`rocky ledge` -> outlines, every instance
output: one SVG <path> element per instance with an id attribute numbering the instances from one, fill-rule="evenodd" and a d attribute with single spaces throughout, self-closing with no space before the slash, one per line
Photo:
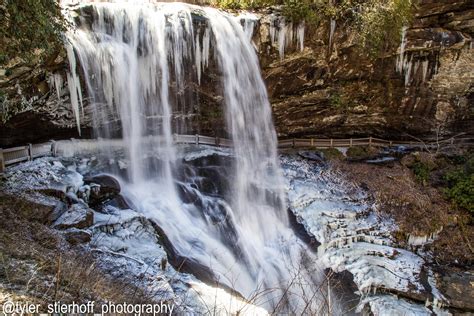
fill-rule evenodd
<path id="1" fill-rule="evenodd" d="M 430 232 L 415 233 L 411 236 L 400 237 L 400 231 L 408 227 L 386 210 L 371 187 L 357 183 L 351 174 L 333 162 L 328 163 L 321 153 L 304 152 L 300 155 L 286 154 L 280 157 L 286 181 L 290 209 L 293 214 L 295 227 L 304 227 L 300 233 L 318 255 L 318 262 L 311 262 L 316 266 L 328 269 L 328 276 L 340 298 L 341 311 L 353 310 L 378 312 L 390 310 L 394 313 L 402 311 L 424 315 L 447 312 L 473 312 L 471 298 L 473 274 L 469 270 L 436 264 L 437 257 L 424 245 L 431 244 L 436 237 L 421 238 Z M 197 297 L 206 298 L 204 305 L 218 303 L 218 308 L 228 308 L 229 299 L 237 304 L 231 308 L 254 308 L 255 315 L 266 312 L 230 294 L 225 289 L 217 289 L 191 275 L 183 272 L 170 244 L 164 233 L 153 220 L 136 210 L 130 201 L 121 195 L 121 184 L 115 178 L 102 174 L 97 175 L 98 171 L 127 163 L 118 161 L 102 161 L 94 156 L 87 155 L 83 158 L 43 158 L 9 168 L 1 185 L 2 194 L 14 195 L 29 206 L 19 208 L 19 215 L 32 221 L 36 221 L 56 231 L 70 245 L 63 249 L 80 249 L 84 254 L 93 258 L 106 276 L 122 280 L 151 294 L 153 299 L 172 300 L 181 311 L 197 311 L 206 308 Z M 203 194 L 222 195 L 226 188 L 226 175 L 229 153 L 206 148 L 188 152 L 183 159 L 197 168 L 200 180 L 197 185 L 187 183 L 186 176 L 178 182 L 180 195 L 187 204 L 198 201 L 197 190 Z M 364 165 L 373 171 L 381 166 L 351 162 L 352 167 Z M 394 179 L 399 177 L 392 161 L 388 163 L 394 171 L 386 174 Z M 188 266 L 190 272 L 199 276 L 199 267 Z M 374 179 L 374 185 L 384 188 Z M 362 174 L 360 167 L 354 169 Z"/>
<path id="2" fill-rule="evenodd" d="M 369 57 L 358 45 L 354 31 L 344 25 L 344 21 L 334 20 L 335 27 L 331 33 L 330 21 L 323 20 L 317 25 L 306 25 L 303 36 L 301 25 L 285 24 L 278 10 L 270 9 L 250 15 L 241 15 L 242 23 L 253 36 L 253 41 L 260 59 L 264 79 L 268 88 L 278 134 L 282 137 L 322 136 L 335 137 L 370 135 L 395 139 L 405 137 L 409 134 L 424 137 L 437 135 L 473 134 L 474 98 L 473 90 L 474 82 L 473 56 L 474 10 L 469 0 L 439 2 L 419 0 L 414 22 L 404 33 L 401 47 L 376 58 Z M 2 90 L 3 122 L 0 126 L 0 146 L 8 147 L 15 144 L 62 138 L 91 136 L 92 110 L 84 96 L 84 111 L 81 117 L 81 135 L 77 131 L 70 104 L 66 73 L 68 68 L 65 51 L 60 51 L 44 64 L 26 64 L 19 60 L 14 60 L 0 70 L 0 86 Z M 209 65 L 202 75 L 200 85 L 192 76 L 186 80 L 184 98 L 195 100 L 186 116 L 187 132 L 221 136 L 225 134 L 220 74 L 211 50 Z M 205 20 L 197 12 L 193 17 L 195 32 L 201 36 Z M 176 109 L 174 118 L 178 125 L 184 116 Z M 172 82 L 170 95 L 180 95 L 172 89 L 177 85 Z M 87 17 L 87 7 L 83 9 Z"/>

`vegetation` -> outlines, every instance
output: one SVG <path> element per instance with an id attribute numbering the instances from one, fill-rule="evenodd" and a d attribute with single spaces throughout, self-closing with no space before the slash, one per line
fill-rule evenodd
<path id="1" fill-rule="evenodd" d="M 0 65 L 5 64 L 10 60 L 16 57 L 19 57 L 27 61 L 36 57 L 42 59 L 51 54 L 61 42 L 61 37 L 67 26 L 67 23 L 61 14 L 61 10 L 57 0 L 4 0 L 0 6 L 0 45 L 2 48 L 0 52 Z"/>
<path id="2" fill-rule="evenodd" d="M 398 45 L 402 28 L 410 23 L 413 17 L 413 6 L 411 0 L 344 0 L 331 2 L 326 0 L 212 0 L 211 4 L 224 8 L 231 9 L 256 9 L 272 5 L 280 5 L 282 9 L 282 14 L 286 17 L 294 22 L 304 21 L 308 24 L 317 24 L 321 21 L 331 19 L 339 20 L 344 24 L 351 28 L 355 29 L 359 35 L 360 44 L 366 51 L 372 55 L 376 55 L 391 48 L 393 44 Z"/>
<path id="3" fill-rule="evenodd" d="M 429 179 L 431 170 L 432 170 L 431 166 L 421 161 L 417 161 L 411 167 L 414 173 L 416 180 L 420 183 L 425 186 L 428 184 Z"/>
<path id="4" fill-rule="evenodd" d="M 344 158 L 344 157 L 343 153 L 336 148 L 329 148 L 325 149 L 321 149 L 319 150 L 324 156 L 324 158 L 331 161 L 336 160 L 343 160 Z"/>
<path id="5" fill-rule="evenodd" d="M 465 209 L 469 211 L 474 215 L 474 157 L 471 157 L 463 166 L 456 169 L 446 174 L 445 178 L 448 183 L 448 187 L 445 191 L 448 198 L 457 206 Z"/>
<path id="6" fill-rule="evenodd" d="M 413 16 L 411 0 L 393 0 L 389 1 L 373 0 L 369 0 L 366 4 L 359 7 L 359 11 L 356 15 L 356 27 L 359 31 L 359 35 L 362 41 L 362 46 L 369 49 L 369 51 L 372 55 L 376 55 L 382 51 L 390 49 L 394 41 L 398 45 L 401 29 L 410 23 Z"/>
<path id="7" fill-rule="evenodd" d="M 373 157 L 379 153 L 378 149 L 374 148 L 376 147 L 367 146 L 361 147 L 363 146 L 354 146 L 356 147 L 351 147 L 347 149 L 346 155 L 349 159 L 356 160 L 364 160 L 369 159 Z"/>

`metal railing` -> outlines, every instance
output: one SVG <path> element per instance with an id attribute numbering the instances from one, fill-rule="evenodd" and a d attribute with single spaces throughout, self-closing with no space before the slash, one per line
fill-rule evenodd
<path id="1" fill-rule="evenodd" d="M 333 139 L 321 138 L 308 138 L 302 139 L 296 138 L 278 140 L 278 149 L 311 148 L 335 148 L 340 147 L 345 148 L 350 147 L 363 146 L 384 147 L 401 146 L 425 148 L 448 145 L 457 145 L 472 146 L 474 138 L 453 138 L 436 141 L 431 140 L 425 141 L 390 141 L 372 137 L 366 138 Z M 37 144 L 29 144 L 25 146 L 3 149 L 0 148 L 0 173 L 4 172 L 6 166 L 21 162 L 33 160 L 35 158 L 45 156 L 56 156 L 59 143 L 71 142 L 74 147 L 80 147 L 81 142 L 90 149 L 98 149 L 102 147 L 104 140 L 74 140 L 56 142 L 56 141 Z M 222 147 L 232 147 L 232 141 L 228 139 L 216 137 L 212 137 L 200 135 L 182 135 L 174 134 L 173 141 L 177 144 L 206 145 Z M 118 147 L 125 146 L 125 143 L 121 140 L 107 140 L 108 143 Z M 154 138 L 146 137 L 143 142 L 151 140 L 156 141 Z M 165 140 L 158 139 L 158 143 Z"/>

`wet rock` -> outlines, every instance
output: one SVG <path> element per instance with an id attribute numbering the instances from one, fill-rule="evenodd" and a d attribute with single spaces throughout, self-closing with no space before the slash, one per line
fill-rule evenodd
<path id="1" fill-rule="evenodd" d="M 181 272 L 188 273 L 192 274 L 198 279 L 206 283 L 211 284 L 219 284 L 221 287 L 235 295 L 242 297 L 242 295 L 233 289 L 228 287 L 224 284 L 218 281 L 217 277 L 211 269 L 204 265 L 191 258 L 186 257 L 178 252 L 169 239 L 164 231 L 155 221 L 151 220 L 150 222 L 160 239 L 160 244 L 162 244 L 166 251 L 168 257 L 167 260 L 175 269 Z"/>
<path id="2" fill-rule="evenodd" d="M 217 196 L 225 196 L 229 191 L 230 176 L 231 171 L 232 159 L 218 154 L 214 154 L 201 157 L 188 161 L 183 161 L 183 165 L 184 167 L 176 177 L 183 183 L 191 183 L 191 185 L 202 193 Z M 186 201 L 195 201 L 194 193 L 188 188 L 180 187 L 178 190 L 181 196 L 185 198 Z"/>
<path id="3" fill-rule="evenodd" d="M 116 208 L 124 210 L 127 209 L 134 209 L 130 202 L 123 196 L 120 194 L 116 196 L 116 197 L 105 203 L 106 205 L 115 207 Z"/>
<path id="4" fill-rule="evenodd" d="M 89 227 L 93 225 L 93 217 L 94 219 L 93 211 L 86 206 L 81 204 L 74 204 L 55 221 L 53 227 L 60 229 L 76 228 L 80 229 Z"/>
<path id="5" fill-rule="evenodd" d="M 358 291 L 357 285 L 354 281 L 354 276 L 350 272 L 346 270 L 341 272 L 335 272 L 330 269 L 325 269 L 325 273 L 333 290 L 336 294 L 344 308 L 345 311 L 355 310 L 357 306 L 360 299 L 358 295 L 354 293 Z"/>
<path id="6" fill-rule="evenodd" d="M 91 233 L 85 230 L 83 230 L 74 228 L 65 232 L 65 237 L 68 242 L 72 245 L 87 243 L 91 241 Z"/>
<path id="7" fill-rule="evenodd" d="M 292 228 L 295 233 L 295 235 L 308 245 L 312 250 L 316 251 L 317 249 L 321 244 L 321 243 L 317 241 L 315 237 L 307 232 L 306 228 L 304 226 L 301 222 L 302 220 L 297 218 L 293 212 L 289 209 L 288 208 L 287 212 L 291 228 Z"/>
<path id="8" fill-rule="evenodd" d="M 120 193 L 121 189 L 119 182 L 113 177 L 108 175 L 99 175 L 93 177 L 84 179 L 84 182 L 90 186 L 90 192 L 89 203 L 91 206 L 95 206 L 112 199 L 116 197 Z"/>
<path id="9" fill-rule="evenodd" d="M 301 151 L 297 154 L 303 158 L 313 161 L 317 163 L 324 163 L 326 159 L 324 153 L 315 151 Z"/>
<path id="10" fill-rule="evenodd" d="M 194 190 L 187 185 L 182 183 L 177 183 L 176 189 L 181 201 L 185 203 L 197 203 L 199 200 L 199 198 Z"/>
<path id="11" fill-rule="evenodd" d="M 438 289 L 447 300 L 451 307 L 464 311 L 474 312 L 474 271 L 467 271 L 454 268 L 438 268 L 435 272 L 435 276 Z"/>

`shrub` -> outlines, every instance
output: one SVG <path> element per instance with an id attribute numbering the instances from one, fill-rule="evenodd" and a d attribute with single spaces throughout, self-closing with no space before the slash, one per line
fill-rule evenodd
<path id="1" fill-rule="evenodd" d="M 320 149 L 319 151 L 324 154 L 325 159 L 330 160 L 342 160 L 344 157 L 343 153 L 336 148 L 328 148 L 324 149 Z"/>
<path id="2" fill-rule="evenodd" d="M 254 9 L 261 8 L 267 6 L 278 4 L 279 1 L 271 0 L 212 0 L 211 4 L 222 8 L 229 9 Z"/>
<path id="3" fill-rule="evenodd" d="M 378 150 L 374 147 L 366 146 L 364 147 L 359 146 L 347 148 L 346 156 L 350 159 L 360 160 L 369 159 L 378 154 Z"/>
<path id="4" fill-rule="evenodd" d="M 319 22 L 319 15 L 315 12 L 319 12 L 318 7 L 313 1 L 307 0 L 285 0 L 282 13 L 287 18 L 292 21 L 296 23 L 303 21 L 308 24 L 314 24 Z"/>
<path id="5" fill-rule="evenodd" d="M 421 161 L 416 161 L 411 167 L 414 173 L 416 180 L 424 186 L 428 184 L 429 179 L 431 170 L 432 170 L 431 166 Z"/>
<path id="6" fill-rule="evenodd" d="M 61 13 L 61 10 L 57 0 L 5 0 L 0 7 L 0 15 L 2 16 L 0 24 L 0 46 L 2 47 L 0 63 L 4 64 L 15 57 L 19 57 L 27 61 L 37 57 L 42 58 L 51 54 L 62 42 L 62 33 L 66 30 L 67 24 Z"/>
<path id="7" fill-rule="evenodd" d="M 448 187 L 445 191 L 448 198 L 457 206 L 465 209 L 469 211 L 474 215 L 474 157 L 470 158 L 464 166 L 446 174 L 445 179 L 448 183 Z"/>
<path id="8" fill-rule="evenodd" d="M 356 15 L 356 27 L 359 33 L 363 47 L 368 49 L 369 53 L 376 55 L 380 52 L 389 48 L 394 44 L 398 46 L 401 31 L 403 27 L 409 25 L 413 16 L 413 8 L 411 0 L 392 0 L 388 1 L 374 0 L 369 0 L 364 4 L 356 7 L 358 11 Z"/>

